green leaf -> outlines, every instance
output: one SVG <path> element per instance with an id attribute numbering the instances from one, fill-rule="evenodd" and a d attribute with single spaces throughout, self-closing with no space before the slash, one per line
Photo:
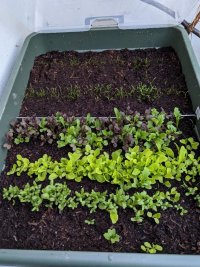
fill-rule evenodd
<path id="1" fill-rule="evenodd" d="M 163 250 L 162 246 L 156 244 L 155 247 L 156 250 L 161 251 Z"/>
<path id="2" fill-rule="evenodd" d="M 78 183 L 82 181 L 82 176 L 77 176 L 75 179 L 76 183 L 77 181 Z"/>
<path id="3" fill-rule="evenodd" d="M 187 151 L 184 146 L 181 146 L 179 153 L 178 161 L 178 165 L 179 164 L 185 160 L 186 159 Z"/>
<path id="4" fill-rule="evenodd" d="M 117 121 L 120 121 L 121 119 L 121 112 L 116 108 L 114 108 L 114 111 Z"/>
<path id="5" fill-rule="evenodd" d="M 171 168 L 167 168 L 167 173 L 165 174 L 165 178 L 173 178 L 172 171 L 172 169 Z"/>
<path id="6" fill-rule="evenodd" d="M 141 245 L 141 251 L 142 249 L 145 253 L 147 249 L 146 248 L 144 245 Z"/>
<path id="7" fill-rule="evenodd" d="M 169 188 L 170 186 L 171 188 L 171 183 L 168 181 L 167 181 L 163 184 L 165 184 L 165 186 Z"/>
<path id="8" fill-rule="evenodd" d="M 181 138 L 180 143 L 186 145 L 187 144 L 187 140 L 186 139 L 182 139 Z"/>
<path id="9" fill-rule="evenodd" d="M 76 175 L 73 173 L 68 173 L 66 176 L 67 179 L 72 180 L 76 178 Z"/>
<path id="10" fill-rule="evenodd" d="M 135 168 L 132 173 L 132 175 L 137 176 L 140 174 L 140 170 Z"/>
<path id="11" fill-rule="evenodd" d="M 20 154 L 16 154 L 18 155 L 16 156 L 19 161 L 22 161 L 23 159 L 21 155 Z"/>
<path id="12" fill-rule="evenodd" d="M 122 150 L 117 150 L 113 152 L 112 155 L 112 159 L 115 161 L 119 160 L 118 159 L 121 155 Z"/>
<path id="13" fill-rule="evenodd" d="M 116 208 L 115 210 L 111 210 L 110 213 L 110 218 L 113 224 L 116 224 L 118 220 L 118 214 Z"/>
<path id="14" fill-rule="evenodd" d="M 155 218 L 159 218 L 158 219 L 162 216 L 161 215 L 160 213 L 156 213 L 152 216 Z"/>
<path id="15" fill-rule="evenodd" d="M 188 175 L 186 175 L 185 179 L 186 181 L 190 181 L 191 179 L 192 178 Z"/>
<path id="16" fill-rule="evenodd" d="M 155 254 L 156 253 L 156 249 L 155 248 L 151 248 L 150 250 L 149 248 L 149 253 L 151 254 Z"/>
<path id="17" fill-rule="evenodd" d="M 176 119 L 176 126 L 178 129 L 180 118 L 181 120 L 181 114 L 180 110 L 176 107 L 174 109 L 174 115 Z"/>
<path id="18" fill-rule="evenodd" d="M 147 216 L 150 218 L 152 218 L 152 216 L 153 216 L 151 212 L 147 212 Z"/>
<path id="19" fill-rule="evenodd" d="M 15 144 L 19 145 L 21 143 L 19 138 L 15 138 L 14 141 Z"/>
<path id="20" fill-rule="evenodd" d="M 148 242 L 144 242 L 145 247 L 147 248 L 151 248 L 152 247 L 150 243 Z"/>
<path id="21" fill-rule="evenodd" d="M 51 180 L 53 180 L 59 177 L 58 176 L 56 173 L 51 173 L 53 174 L 50 174 L 49 179 Z"/>
<path id="22" fill-rule="evenodd" d="M 42 182 L 45 181 L 46 177 L 45 173 L 41 174 L 43 175 L 38 175 L 35 180 L 38 181 Z"/>
<path id="23" fill-rule="evenodd" d="M 172 149 L 168 148 L 165 149 L 167 155 L 173 158 L 174 158 L 174 153 Z"/>
<path id="24" fill-rule="evenodd" d="M 49 199 L 49 194 L 47 193 L 43 193 L 42 196 L 43 199 Z"/>
<path id="25" fill-rule="evenodd" d="M 199 144 L 197 141 L 196 143 L 192 137 L 191 137 L 189 138 L 188 139 L 188 140 L 190 143 L 192 147 L 192 149 L 196 150 L 198 148 Z"/>
<path id="26" fill-rule="evenodd" d="M 103 235 L 105 239 L 111 241 L 112 245 L 113 244 L 117 242 L 119 242 L 120 238 L 121 237 L 117 234 L 115 229 L 107 229 L 109 230 L 105 233 Z"/>
<path id="27" fill-rule="evenodd" d="M 146 167 L 145 166 L 141 174 L 142 176 L 142 178 L 147 179 L 149 177 L 150 173 L 149 169 Z"/>
<path id="28" fill-rule="evenodd" d="M 91 146 L 87 144 L 85 147 L 86 154 L 87 152 L 89 154 L 91 151 Z"/>

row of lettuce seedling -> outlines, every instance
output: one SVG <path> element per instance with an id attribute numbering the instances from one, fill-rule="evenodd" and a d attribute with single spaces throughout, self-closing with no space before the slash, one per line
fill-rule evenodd
<path id="1" fill-rule="evenodd" d="M 68 117 L 64 114 L 57 113 L 56 116 L 52 116 L 44 118 L 30 117 L 19 119 L 13 122 L 10 129 L 7 134 L 7 142 L 3 145 L 10 150 L 13 144 L 28 143 L 32 141 L 39 141 L 41 145 L 46 143 L 48 144 L 57 143 L 58 148 L 69 146 L 74 150 L 78 147 L 83 147 L 88 144 L 94 148 L 102 148 L 109 145 L 113 146 L 115 148 L 121 146 L 126 152 L 130 146 L 139 145 L 146 147 L 156 146 L 159 150 L 163 145 L 167 145 L 182 133 L 178 129 L 181 114 L 178 108 L 175 108 L 173 114 L 167 114 L 163 111 L 160 112 L 155 109 L 147 109 L 143 115 L 137 112 L 133 114 L 130 110 L 128 115 L 115 108 L 114 111 L 116 117 L 101 118 L 93 117 L 89 114 L 85 117 L 80 118 Z"/>

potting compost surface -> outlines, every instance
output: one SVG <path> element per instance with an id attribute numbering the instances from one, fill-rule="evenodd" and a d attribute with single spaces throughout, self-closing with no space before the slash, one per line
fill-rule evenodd
<path id="1" fill-rule="evenodd" d="M 116 107 L 123 111 L 129 106 L 133 110 L 144 112 L 145 109 L 151 107 L 162 108 L 167 112 L 173 110 L 174 107 L 181 107 L 182 112 L 191 112 L 189 99 L 187 96 L 187 89 L 184 76 L 182 72 L 180 63 L 173 49 L 169 48 L 164 48 L 160 49 L 130 50 L 95 52 L 78 53 L 76 52 L 53 52 L 37 57 L 30 75 L 28 86 L 21 110 L 20 116 L 45 116 L 54 114 L 60 110 L 70 116 L 84 116 L 90 113 L 94 116 L 108 116 L 113 114 L 113 108 Z"/>
<path id="2" fill-rule="evenodd" d="M 170 48 L 161 48 L 163 49 L 129 50 L 79 53 L 75 52 L 53 52 L 37 57 L 32 70 L 20 113 L 21 116 L 46 116 L 54 114 L 59 111 L 71 116 L 85 116 L 88 112 L 95 116 L 106 116 L 113 115 L 114 106 L 122 111 L 126 111 L 128 107 L 134 111 L 144 112 L 148 108 L 164 109 L 167 113 L 173 111 L 174 107 L 179 107 L 182 113 L 193 113 L 180 63 L 174 51 Z M 184 190 L 177 181 L 172 180 L 172 186 L 178 188 L 181 195 L 181 204 L 188 212 L 182 216 L 176 209 L 168 209 L 161 212 L 160 224 L 156 224 L 152 219 L 144 216 L 144 222 L 133 222 L 129 219 L 134 215 L 133 210 L 118 208 L 118 214 L 119 220 L 113 226 L 108 212 L 97 209 L 93 214 L 85 207 L 79 207 L 73 210 L 66 208 L 61 212 L 56 208 L 49 208 L 42 206 L 39 211 L 31 211 L 31 205 L 16 200 L 14 204 L 2 198 L 2 188 L 8 188 L 10 184 L 22 187 L 27 183 L 33 184 L 33 180 L 26 173 L 22 173 L 20 177 L 13 175 L 8 176 L 7 173 L 15 162 L 18 154 L 28 158 L 32 162 L 46 154 L 59 161 L 61 157 L 68 157 L 69 148 L 57 148 L 56 143 L 43 145 L 35 140 L 31 142 L 12 146 L 8 153 L 5 168 L 0 177 L 0 248 L 25 249 L 37 249 L 89 251 L 137 252 L 141 252 L 141 245 L 146 241 L 163 246 L 163 253 L 200 254 L 200 210 L 192 196 L 186 196 Z M 92 190 L 111 193 L 118 187 L 109 183 L 99 183 L 85 178 L 79 183 L 67 180 L 67 184 L 73 192 L 82 188 L 86 191 Z M 193 122 L 189 117 L 181 120 L 180 127 L 185 138 L 192 136 L 196 140 L 193 130 Z M 103 235 L 110 228 L 114 228 L 120 236 L 120 241 L 113 244 L 105 239 Z M 150 190 L 145 190 L 153 195 L 157 190 L 169 190 L 163 185 L 157 184 Z M 142 189 L 130 189 L 131 193 L 140 192 Z M 114 148 L 109 145 L 106 150 L 109 154 Z M 88 225 L 85 220 L 94 220 L 94 224 Z"/>

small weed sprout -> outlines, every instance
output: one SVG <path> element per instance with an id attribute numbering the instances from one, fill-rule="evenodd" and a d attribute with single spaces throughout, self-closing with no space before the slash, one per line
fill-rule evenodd
<path id="1" fill-rule="evenodd" d="M 34 97 L 35 95 L 35 90 L 32 86 L 31 84 L 30 87 L 27 88 L 26 92 L 26 96 L 29 97 Z"/>
<path id="2" fill-rule="evenodd" d="M 67 90 L 67 99 L 72 100 L 72 101 L 77 99 L 80 95 L 81 92 L 79 86 L 77 85 L 72 85 L 68 87 Z"/>
<path id="3" fill-rule="evenodd" d="M 36 92 L 36 96 L 41 98 L 46 96 L 46 90 L 43 88 L 42 88 L 37 91 Z"/>
<path id="4" fill-rule="evenodd" d="M 90 89 L 93 90 L 96 94 L 101 95 L 109 94 L 111 92 L 112 88 L 113 87 L 109 84 L 97 84 L 92 88 Z"/>
<path id="5" fill-rule="evenodd" d="M 125 88 L 123 88 L 122 86 L 116 89 L 116 97 L 122 99 L 128 97 L 128 93 L 126 92 Z"/>
<path id="6" fill-rule="evenodd" d="M 43 88 L 39 89 L 35 89 L 32 87 L 28 88 L 27 91 L 26 96 L 29 97 L 34 97 L 41 98 L 46 96 L 46 90 Z"/>
<path id="7" fill-rule="evenodd" d="M 75 66 L 79 65 L 79 61 L 76 57 L 72 57 L 71 59 L 70 57 L 69 64 L 71 67 L 75 67 Z"/>
<path id="8" fill-rule="evenodd" d="M 151 102 L 151 101 L 156 99 L 159 96 L 157 87 L 153 86 L 152 84 L 148 85 L 141 83 L 136 87 L 136 92 L 138 95 L 137 94 L 138 99 L 141 103 L 143 101 L 147 101 Z"/>
<path id="9" fill-rule="evenodd" d="M 136 58 L 133 62 L 133 66 L 136 71 L 141 69 L 144 68 L 148 68 L 150 65 L 150 60 L 147 58 L 142 59 L 140 58 Z"/>
<path id="10" fill-rule="evenodd" d="M 178 96 L 183 95 L 184 98 L 187 98 L 188 92 L 188 91 L 181 90 L 177 88 L 176 89 L 173 85 L 172 87 L 166 89 L 166 94 L 169 95 L 173 95 Z"/>
<path id="11" fill-rule="evenodd" d="M 40 98 L 47 97 L 59 99 L 57 98 L 62 97 L 61 88 L 57 88 L 55 87 L 49 88 L 49 87 L 38 89 L 34 89 L 32 86 L 27 89 L 27 91 L 26 96 L 29 97 L 36 97 Z"/>
<path id="12" fill-rule="evenodd" d="M 85 64 L 88 65 L 103 65 L 107 62 L 103 61 L 98 61 L 100 60 L 94 57 L 91 57 L 85 61 Z"/>
<path id="13" fill-rule="evenodd" d="M 87 219 L 84 221 L 86 223 L 84 224 L 93 225 L 95 224 L 95 219 Z"/>
<path id="14" fill-rule="evenodd" d="M 95 94 L 95 98 L 97 102 L 100 98 L 103 98 L 110 101 L 111 100 L 113 99 L 112 88 L 111 84 L 97 84 L 93 87 L 90 87 L 90 91 L 94 94 Z"/>
<path id="15" fill-rule="evenodd" d="M 136 71 L 141 69 L 143 64 L 142 65 L 142 60 L 140 58 L 136 58 L 133 62 L 133 67 Z"/>
<path id="16" fill-rule="evenodd" d="M 135 96 L 136 90 L 135 86 L 133 85 L 131 85 L 129 89 L 128 96 L 131 97 Z"/>
<path id="17" fill-rule="evenodd" d="M 61 98 L 61 93 L 60 88 L 52 87 L 53 88 L 48 88 L 49 93 L 48 91 L 48 93 L 51 98 L 56 98 L 57 100 L 60 96 Z"/>
<path id="18" fill-rule="evenodd" d="M 143 63 L 145 67 L 149 67 L 150 65 L 150 60 L 147 58 L 146 57 L 143 61 Z"/>
<path id="19" fill-rule="evenodd" d="M 127 62 L 120 57 L 120 56 L 117 56 L 115 60 L 115 63 L 119 65 L 123 65 Z"/>

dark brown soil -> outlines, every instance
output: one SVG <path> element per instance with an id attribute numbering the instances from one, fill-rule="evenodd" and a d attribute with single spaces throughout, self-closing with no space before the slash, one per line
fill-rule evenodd
<path id="1" fill-rule="evenodd" d="M 193 200 L 189 197 L 182 196 L 182 205 L 188 210 L 188 214 L 182 216 L 176 211 L 171 209 L 163 212 L 161 218 L 159 226 L 150 219 L 146 218 L 143 223 L 134 223 L 130 221 L 134 211 L 119 209 L 119 220 L 114 227 L 121 238 L 120 242 L 112 245 L 104 239 L 103 235 L 112 225 L 108 212 L 100 211 L 90 214 L 88 208 L 77 208 L 74 211 L 66 208 L 61 214 L 57 209 L 48 209 L 44 207 L 38 212 L 31 212 L 31 207 L 27 204 L 16 203 L 14 207 L 12 203 L 2 200 L 2 194 L 0 194 L 0 248 L 41 249 L 66 250 L 91 251 L 141 252 L 140 246 L 143 242 L 147 241 L 160 244 L 164 247 L 164 253 L 196 254 L 200 253 L 199 239 L 200 223 L 200 212 Z M 31 144 L 16 146 L 9 153 L 7 160 L 6 168 L 1 176 L 0 183 L 0 188 L 7 187 L 11 184 L 21 186 L 28 182 L 32 183 L 31 179 L 24 175 L 20 177 L 13 176 L 6 176 L 6 173 L 10 168 L 14 162 L 17 154 L 29 157 L 32 161 L 46 153 L 50 154 L 55 160 L 67 155 L 65 149 L 56 149 L 55 145 L 49 146 L 34 146 Z M 93 189 L 100 191 L 112 191 L 116 186 L 105 184 L 100 184 L 85 179 L 81 184 L 69 181 L 68 186 L 73 190 L 79 190 L 83 186 L 87 192 Z M 84 223 L 84 219 L 95 219 L 95 225 L 88 225 Z"/>
<path id="2" fill-rule="evenodd" d="M 58 111 L 77 116 L 85 115 L 89 112 L 94 115 L 112 115 L 114 106 L 125 111 L 128 105 L 133 110 L 143 111 L 150 107 L 163 108 L 167 111 L 171 111 L 176 106 L 180 108 L 182 112 L 187 113 L 192 112 L 191 104 L 187 94 L 187 90 L 180 64 L 173 50 L 169 48 L 163 49 L 154 49 L 130 51 L 126 50 L 120 51 L 106 51 L 100 54 L 88 52 L 83 54 L 79 54 L 75 52 L 54 52 L 38 57 L 31 73 L 28 87 L 21 111 L 21 116 L 30 116 L 34 114 L 41 116 L 51 115 Z M 78 208 L 74 210 L 65 209 L 61 214 L 57 209 L 48 209 L 44 207 L 38 212 L 32 212 L 29 205 L 16 202 L 14 206 L 9 202 L 2 199 L 2 188 L 7 187 L 11 184 L 21 186 L 28 182 L 32 182 L 25 174 L 20 177 L 5 175 L 15 161 L 17 153 L 28 157 L 32 162 L 46 153 L 58 160 L 62 157 L 67 155 L 66 149 L 57 149 L 56 144 L 40 146 L 35 143 L 16 145 L 9 151 L 6 163 L 6 168 L 0 176 L 0 248 L 71 250 L 84 251 L 141 252 L 140 245 L 146 241 L 162 245 L 164 249 L 162 253 L 195 254 L 200 254 L 200 212 L 192 198 L 184 196 L 182 188 L 178 188 L 182 193 L 182 204 L 189 212 L 182 217 L 177 211 L 170 209 L 162 213 L 159 226 L 149 218 L 145 218 L 144 223 L 134 223 L 129 220 L 134 215 L 131 210 L 119 209 L 119 220 L 114 227 L 121 237 L 120 242 L 112 245 L 104 239 L 103 235 L 112 225 L 108 213 L 100 211 L 90 214 L 87 208 Z M 141 83 L 155 86 L 158 90 L 158 96 L 156 100 L 141 101 L 136 93 L 131 96 L 126 96 L 132 86 L 136 87 Z M 77 190 L 83 187 L 87 190 L 95 189 L 101 191 L 107 190 L 112 191 L 116 187 L 106 184 L 99 184 L 85 179 L 82 183 L 68 182 L 69 187 L 73 190 Z M 183 119 L 184 136 L 192 135 L 192 121 Z M 111 89 L 103 92 L 95 92 L 91 89 L 98 85 L 109 85 Z M 84 219 L 95 219 L 95 225 L 88 225 L 84 223 Z M 78 88 L 78 96 L 71 96 L 71 88 Z M 119 87 L 123 87 L 124 98 L 117 96 Z"/>
<path id="3" fill-rule="evenodd" d="M 183 113 L 192 112 L 191 108 L 184 76 L 182 72 L 180 63 L 174 51 L 170 48 L 161 48 L 163 49 L 130 50 L 95 52 L 80 53 L 74 52 L 53 52 L 42 55 L 36 58 L 31 74 L 20 114 L 22 116 L 32 116 L 30 115 L 44 116 L 51 115 L 58 111 L 61 111 L 69 115 L 81 116 L 85 115 L 89 112 L 95 116 L 108 116 L 113 114 L 113 108 L 116 107 L 123 111 L 129 106 L 132 110 L 143 111 L 148 107 L 163 108 L 168 112 L 172 110 L 176 106 L 180 107 Z M 157 89 L 150 94 L 150 99 L 140 99 L 140 92 L 132 90 L 141 84 L 148 86 L 153 86 Z"/>

